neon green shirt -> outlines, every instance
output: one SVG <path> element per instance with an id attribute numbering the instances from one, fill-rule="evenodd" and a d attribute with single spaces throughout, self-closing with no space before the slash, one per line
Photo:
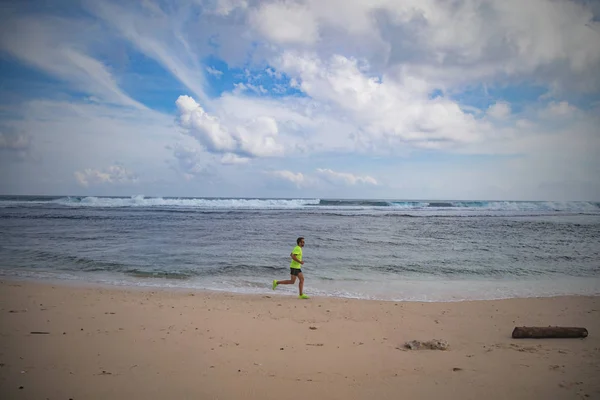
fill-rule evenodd
<path id="1" fill-rule="evenodd" d="M 297 246 L 293 249 L 292 254 L 295 254 L 297 259 L 301 261 L 302 261 L 302 248 L 299 246 Z M 301 269 L 301 264 L 292 259 L 291 263 L 290 264 L 290 268 L 299 269 Z"/>

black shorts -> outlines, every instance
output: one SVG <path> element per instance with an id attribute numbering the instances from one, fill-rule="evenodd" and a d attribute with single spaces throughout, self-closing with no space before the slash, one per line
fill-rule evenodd
<path id="1" fill-rule="evenodd" d="M 302 273 L 302 269 L 290 268 L 290 273 L 291 275 L 298 276 L 299 273 Z"/>

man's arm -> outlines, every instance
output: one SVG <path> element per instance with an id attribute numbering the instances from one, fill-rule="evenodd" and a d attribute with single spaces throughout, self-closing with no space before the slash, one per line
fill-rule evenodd
<path id="1" fill-rule="evenodd" d="M 291 258 L 302 265 L 304 264 L 304 262 L 299 260 L 296 256 L 296 254 L 295 253 L 291 253 Z"/>

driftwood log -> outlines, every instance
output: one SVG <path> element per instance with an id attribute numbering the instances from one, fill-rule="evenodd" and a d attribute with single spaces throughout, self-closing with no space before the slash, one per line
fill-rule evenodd
<path id="1" fill-rule="evenodd" d="M 588 336 L 588 332 L 586 328 L 576 327 L 560 327 L 556 326 L 540 327 L 524 327 L 515 327 L 512 333 L 512 338 L 584 338 Z"/>

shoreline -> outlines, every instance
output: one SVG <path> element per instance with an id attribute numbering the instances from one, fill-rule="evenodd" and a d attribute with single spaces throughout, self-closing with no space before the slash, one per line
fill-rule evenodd
<path id="1" fill-rule="evenodd" d="M 567 279 L 559 282 L 547 280 L 558 286 L 563 286 L 563 293 L 557 293 L 551 290 L 537 290 L 538 294 L 534 293 L 525 295 L 514 294 L 526 292 L 522 288 L 530 288 L 531 282 L 515 280 L 483 280 L 479 281 L 453 280 L 438 280 L 406 278 L 398 281 L 393 291 L 375 293 L 357 292 L 341 292 L 335 289 L 326 290 L 310 281 L 306 288 L 307 294 L 312 297 L 393 302 L 428 303 L 447 303 L 477 301 L 492 301 L 516 299 L 526 299 L 568 297 L 600 297 L 600 289 L 594 281 L 582 278 L 566 277 Z M 182 285 L 174 284 L 181 280 L 158 277 L 145 278 L 146 280 L 125 277 L 120 280 L 114 276 L 108 275 L 97 276 L 75 275 L 70 278 L 62 276 L 35 276 L 40 271 L 31 271 L 31 275 L 5 274 L 0 274 L 0 280 L 15 281 L 23 281 L 35 283 L 75 286 L 118 288 L 125 290 L 151 290 L 190 291 L 214 293 L 226 293 L 255 296 L 263 296 L 272 294 L 293 297 L 297 294 L 297 284 L 289 287 L 280 287 L 275 291 L 270 290 L 271 282 L 266 279 L 263 287 L 252 285 L 248 287 L 234 287 L 226 286 L 222 288 L 208 287 L 203 282 L 194 282 L 189 285 Z M 567 282 L 572 283 L 574 279 L 578 279 L 577 284 L 585 283 L 588 287 L 583 288 L 579 287 L 578 294 L 564 289 L 568 286 Z M 462 287 L 468 293 L 461 297 L 445 291 L 449 285 L 463 285 L 455 287 L 453 291 L 459 291 Z M 498 288 L 493 285 L 503 286 L 504 291 L 500 290 L 496 296 L 488 294 Z M 518 287 L 522 290 L 515 290 L 513 294 L 506 291 L 506 287 Z M 477 294 L 484 291 L 486 285 L 490 287 L 485 297 Z M 439 294 L 437 298 L 428 298 L 427 292 Z M 393 293 L 409 293 L 404 297 L 394 297 Z M 473 286 L 483 285 L 474 291 Z M 444 292 L 441 296 L 438 292 Z"/>
<path id="2" fill-rule="evenodd" d="M 247 297 L 251 298 L 268 296 L 295 299 L 298 292 L 271 290 L 264 293 L 251 293 L 205 288 L 174 286 L 152 286 L 120 284 L 82 280 L 56 279 L 4 276 L 0 275 L 0 284 L 16 284 L 23 283 L 44 286 L 53 286 L 77 289 L 96 289 L 110 291 L 150 293 L 155 292 L 165 292 L 183 294 L 216 295 Z M 514 297 L 481 299 L 439 300 L 426 301 L 418 300 L 402 300 L 335 296 L 311 295 L 310 299 L 321 299 L 337 301 L 357 301 L 390 303 L 423 304 L 444 304 L 490 302 L 518 300 L 571 299 L 583 298 L 588 299 L 600 299 L 600 293 L 591 295 L 583 294 L 573 294 L 542 296 Z M 297 284 L 292 287 L 298 288 Z"/>
<path id="3" fill-rule="evenodd" d="M 129 398 L 162 399 L 167 398 L 248 399 L 365 399 L 397 399 L 400 392 L 405 398 L 517 399 L 546 398 L 575 399 L 600 397 L 600 296 L 577 296 L 436 303 L 404 302 L 314 297 L 307 301 L 284 295 L 257 295 L 200 291 L 66 285 L 4 279 L 0 283 L 0 397 L 24 399 L 51 398 L 122 399 Z M 511 339 L 514 326 L 549 326 L 585 326 L 590 334 L 586 339 Z M 447 341 L 449 350 L 406 350 L 403 345 L 410 340 L 426 341 L 436 339 Z"/>

